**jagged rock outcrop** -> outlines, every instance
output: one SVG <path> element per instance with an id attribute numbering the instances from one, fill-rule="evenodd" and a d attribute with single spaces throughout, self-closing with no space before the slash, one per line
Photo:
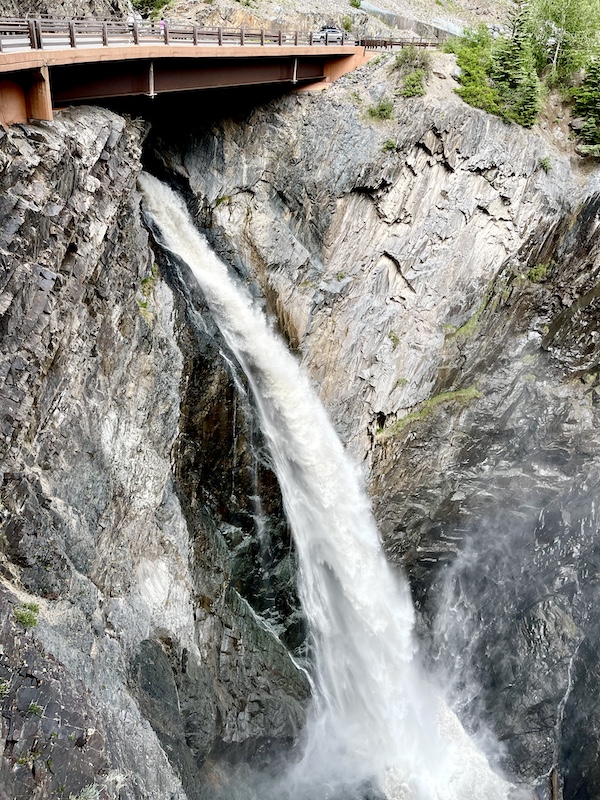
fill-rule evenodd
<path id="1" fill-rule="evenodd" d="M 567 800 L 598 796 L 600 787 L 593 755 L 600 741 L 600 713 L 590 681 L 598 672 L 596 503 L 600 458 L 597 411 L 597 172 L 556 149 L 549 140 L 465 106 L 452 94 L 450 77 L 434 76 L 425 99 L 394 99 L 392 119 L 377 121 L 376 102 L 392 97 L 395 79 L 389 59 L 339 81 L 324 97 L 288 97 L 250 113 L 244 120 L 218 122 L 179 137 L 167 128 L 157 136 L 156 150 L 165 168 L 187 183 L 200 199 L 200 215 L 218 249 L 260 284 L 284 334 L 302 356 L 344 440 L 368 470 L 375 509 L 391 560 L 408 570 L 422 618 L 424 646 L 447 682 L 468 726 L 490 727 L 503 746 L 502 763 L 546 797 L 562 783 Z"/>
<path id="2" fill-rule="evenodd" d="M 173 293 L 156 266 L 135 194 L 144 128 L 102 109 L 80 109 L 58 113 L 55 123 L 11 128 L 0 137 L 2 207 L 0 211 L 1 306 L 1 587 L 0 692 L 2 708 L 0 786 L 12 800 L 74 794 L 93 784 L 104 798 L 205 798 L 209 784 L 201 771 L 224 750 L 250 757 L 266 743 L 292 741 L 302 724 L 307 684 L 285 649 L 231 585 L 232 565 L 223 530 L 233 531 L 230 485 L 212 490 L 200 469 L 216 409 L 225 428 L 232 429 L 233 377 L 223 367 L 219 344 L 207 329 L 191 331 L 186 321 L 186 299 Z M 225 451 L 242 454 L 250 421 L 237 414 L 240 443 L 225 443 Z M 193 365 L 206 379 L 206 391 L 190 393 L 188 370 Z M 196 482 L 187 475 L 191 448 Z"/>
<path id="3" fill-rule="evenodd" d="M 126 17 L 132 13 L 132 4 L 127 0 L 86 0 L 82 2 L 78 0 L 3 0 L 0 4 L 0 16 L 17 17 L 26 17 L 34 18 L 47 15 L 59 19 L 68 19 L 84 17 L 94 17 L 102 19 L 108 19 L 112 17 Z"/>
<path id="4" fill-rule="evenodd" d="M 590 755 L 600 731 L 600 710 L 588 682 L 599 669 L 598 622 L 594 598 L 598 592 L 596 498 L 600 476 L 597 395 L 597 363 L 598 199 L 596 178 L 581 206 L 554 226 L 542 224 L 531 230 L 528 243 L 503 266 L 470 325 L 448 335 L 444 362 L 434 392 L 445 400 L 377 446 L 377 497 L 389 552 L 410 566 L 421 604 L 428 614 L 438 615 L 435 643 L 439 660 L 460 665 L 453 689 L 474 717 L 493 718 L 496 732 L 507 745 L 509 766 L 527 765 L 523 775 L 531 780 L 555 767 L 563 779 L 565 798 L 593 796 L 597 791 L 595 759 Z M 476 385 L 478 395 L 465 405 L 455 391 Z M 451 565 L 432 572 L 431 565 Z M 389 489 L 403 486 L 392 498 Z"/>

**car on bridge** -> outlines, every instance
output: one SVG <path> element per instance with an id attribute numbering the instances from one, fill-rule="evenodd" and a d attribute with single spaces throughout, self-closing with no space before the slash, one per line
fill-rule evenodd
<path id="1" fill-rule="evenodd" d="M 342 44 L 349 41 L 349 33 L 333 26 L 323 26 L 320 30 L 312 34 L 312 44 Z"/>

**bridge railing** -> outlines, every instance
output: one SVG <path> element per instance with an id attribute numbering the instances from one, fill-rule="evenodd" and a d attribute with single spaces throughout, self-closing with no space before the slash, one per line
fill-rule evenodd
<path id="1" fill-rule="evenodd" d="M 440 45 L 440 40 L 431 40 L 420 38 L 412 38 L 368 37 L 364 37 L 359 40 L 359 44 L 369 50 L 392 50 L 412 46 L 420 48 L 434 48 Z"/>
<path id="2" fill-rule="evenodd" d="M 186 44 L 193 45 L 241 46 L 246 45 L 276 46 L 305 45 L 352 45 L 359 44 L 355 38 L 346 34 L 328 35 L 323 38 L 313 42 L 313 33 L 225 28 L 204 27 L 166 20 L 155 21 L 143 20 L 54 19 L 46 17 L 32 19 L 0 17 L 0 53 L 22 50 L 55 49 L 155 44 L 178 45 Z"/>

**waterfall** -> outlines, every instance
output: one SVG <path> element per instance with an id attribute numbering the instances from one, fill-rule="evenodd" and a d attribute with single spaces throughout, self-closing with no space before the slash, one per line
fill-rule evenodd
<path id="1" fill-rule="evenodd" d="M 509 796 L 510 786 L 492 771 L 483 755 L 479 752 L 420 668 L 413 634 L 414 614 L 407 582 L 391 570 L 384 555 L 359 471 L 346 454 L 306 375 L 242 287 L 238 285 L 195 227 L 181 199 L 157 179 L 144 173 L 139 180 L 146 211 L 157 226 L 163 246 L 188 264 L 227 343 L 247 375 L 258 406 L 261 424 L 271 450 L 299 560 L 299 591 L 312 638 L 314 694 L 304 754 L 285 776 L 285 788 L 277 796 L 298 800 L 324 800 L 371 781 L 391 800 L 500 800 Z"/>

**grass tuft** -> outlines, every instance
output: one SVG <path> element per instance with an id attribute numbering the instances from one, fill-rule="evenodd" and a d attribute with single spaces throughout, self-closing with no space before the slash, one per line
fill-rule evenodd
<path id="1" fill-rule="evenodd" d="M 371 106 L 367 109 L 367 113 L 371 118 L 381 120 L 387 120 L 391 118 L 393 109 L 393 104 L 391 100 L 384 98 L 377 103 Z"/>

